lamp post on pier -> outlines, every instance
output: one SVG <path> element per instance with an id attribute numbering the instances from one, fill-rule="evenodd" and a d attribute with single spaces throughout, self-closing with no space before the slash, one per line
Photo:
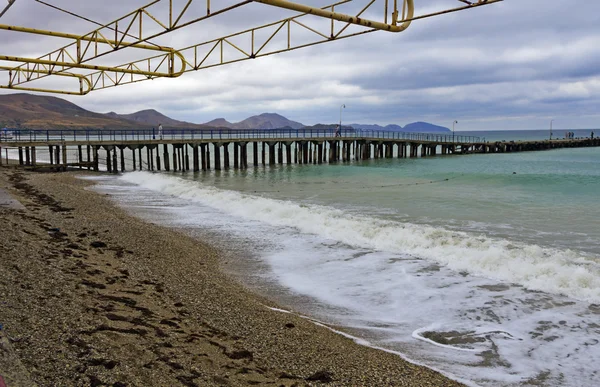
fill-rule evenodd
<path id="1" fill-rule="evenodd" d="M 345 104 L 342 104 L 340 107 L 340 118 L 339 125 L 338 129 L 336 133 L 336 138 L 338 135 L 341 136 L 342 124 L 342 109 L 346 108 Z"/>
<path id="2" fill-rule="evenodd" d="M 455 140 L 455 124 L 459 123 L 458 122 L 456 119 L 453 123 L 453 130 L 452 128 L 453 136 L 453 142 L 452 140 L 453 144 Z"/>

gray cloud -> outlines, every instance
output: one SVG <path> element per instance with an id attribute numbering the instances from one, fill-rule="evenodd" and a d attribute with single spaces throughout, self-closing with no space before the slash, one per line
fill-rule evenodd
<path id="1" fill-rule="evenodd" d="M 600 33 L 597 27 L 598 5 L 589 0 L 535 0 L 523 1 L 507 0 L 502 3 L 415 22 L 403 34 L 377 32 L 281 54 L 185 74 L 177 79 L 161 79 L 97 91 L 83 97 L 68 97 L 72 101 L 93 111 L 127 113 L 146 108 L 154 108 L 174 118 L 201 123 L 220 116 L 233 121 L 266 111 L 277 112 L 304 123 L 333 122 L 339 120 L 339 106 L 345 102 L 344 121 L 403 125 L 415 120 L 425 120 L 445 126 L 459 118 L 461 130 L 545 128 L 552 117 L 557 127 L 598 127 L 600 94 Z M 156 43 L 180 48 L 288 16 L 289 12 L 254 3 L 240 9 L 156 39 Z M 31 1 L 17 0 L 16 4 L 0 22 L 74 33 L 84 33 L 96 27 Z M 107 22 L 142 5 L 145 1 L 103 1 L 47 0 L 52 3 L 101 22 Z M 36 56 L 61 46 L 62 40 L 0 30 L 1 55 Z M 144 50 L 129 50 L 109 55 L 94 63 L 116 64 L 143 57 Z M 418 13 L 462 4 L 455 0 L 415 1 Z M 201 15 L 206 3 L 195 1 L 189 15 Z M 306 18 L 306 24 L 312 27 L 327 26 L 329 21 Z M 314 33 L 306 31 L 292 37 L 298 42 L 311 38 Z M 356 0 L 346 7 L 350 11 L 360 9 L 366 0 Z M 232 0 L 212 2 L 213 8 L 235 4 Z M 297 0 L 315 6 L 327 4 L 317 0 Z M 163 4 L 152 8 L 160 15 L 167 15 Z M 286 41 L 274 39 L 269 45 L 284 47 Z M 55 78 L 44 81 L 59 86 L 64 80 Z M 232 40 L 241 47 L 249 41 L 238 38 Z M 174 2 L 179 10 L 186 1 Z M 5 74 L 0 71 L 0 83 L 5 81 Z M 232 56 L 235 50 L 230 49 L 224 54 Z M 373 12 L 368 17 L 380 17 Z"/>

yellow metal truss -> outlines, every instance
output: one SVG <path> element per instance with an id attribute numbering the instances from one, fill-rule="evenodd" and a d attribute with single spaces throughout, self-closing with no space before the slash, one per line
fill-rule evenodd
<path id="1" fill-rule="evenodd" d="M 90 92 L 92 88 L 91 81 L 84 75 L 66 72 L 56 72 L 52 74 L 53 76 L 73 78 L 77 78 L 79 82 L 79 91 L 59 90 L 54 90 L 50 91 L 42 88 L 27 87 L 15 85 L 17 80 L 21 79 L 21 76 L 27 76 L 33 74 L 40 74 L 47 75 L 47 71 L 37 70 L 25 70 L 4 66 L 0 66 L 0 71 L 4 71 L 8 72 L 10 86 L 2 85 L 0 83 L 0 88 L 24 91 L 49 92 L 61 94 L 76 95 L 84 95 Z"/>
<path id="2" fill-rule="evenodd" d="M 0 61 L 21 62 L 14 67 L 0 66 L 0 72 L 6 72 L 8 76 L 7 84 L 0 84 L 0 88 L 67 94 L 85 95 L 91 91 L 157 78 L 175 78 L 186 72 L 199 70 L 288 51 L 380 30 L 392 32 L 401 32 L 408 28 L 412 21 L 499 2 L 504 0 L 460 0 L 464 5 L 433 13 L 414 16 L 414 0 L 380 0 L 382 20 L 372 20 L 361 17 L 375 5 L 376 0 L 360 0 L 364 5 L 358 13 L 351 15 L 336 11 L 353 0 L 344 0 L 322 7 L 313 7 L 285 0 L 246 0 L 218 9 L 211 9 L 211 0 L 200 0 L 195 2 L 206 3 L 205 12 L 182 23 L 184 16 L 190 16 L 190 7 L 195 0 L 188 0 L 181 11 L 174 12 L 173 0 L 154 0 L 148 4 L 84 35 L 71 34 L 0 24 L 0 30 L 49 36 L 71 40 L 69 44 L 38 58 L 0 55 Z M 152 40 L 169 33 L 229 12 L 254 2 L 295 12 L 294 16 L 179 49 L 157 45 Z M 88 62 L 124 49 L 156 52 L 156 54 L 117 66 L 98 65 Z M 79 90 L 48 89 L 31 87 L 25 84 L 50 76 L 73 78 L 79 81 Z M 327 19 L 332 22 L 326 28 L 309 27 L 309 20 L 314 18 Z M 168 2 L 167 14 L 154 14 L 150 8 L 161 1 Z M 295 35 L 309 31 L 312 38 L 308 40 L 294 39 Z M 348 29 L 352 25 L 360 27 L 359 31 Z M 279 45 L 271 43 L 279 39 Z M 35 1 L 48 5 L 40 0 Z"/>

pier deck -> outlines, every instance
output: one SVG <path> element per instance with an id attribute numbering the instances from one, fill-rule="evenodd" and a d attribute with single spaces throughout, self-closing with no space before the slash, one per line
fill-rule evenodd
<path id="1" fill-rule="evenodd" d="M 0 138 L 0 165 L 7 162 L 9 150 L 18 152 L 18 165 L 34 169 L 42 166 L 62 170 L 71 167 L 85 168 L 98 171 L 103 164 L 109 172 L 123 172 L 127 170 L 199 170 L 247 169 L 249 160 L 254 166 L 282 164 L 316 164 L 344 162 L 382 158 L 406 158 L 478 153 L 499 153 L 546 150 L 570 147 L 585 147 L 600 146 L 600 140 L 588 138 L 531 141 L 489 142 L 479 137 L 397 132 L 353 131 L 343 130 L 338 136 L 333 130 L 265 130 L 249 131 L 193 130 L 165 131 L 163 138 L 155 131 L 29 131 L 14 131 L 9 138 Z M 39 158 L 40 152 L 44 152 L 45 157 Z"/>

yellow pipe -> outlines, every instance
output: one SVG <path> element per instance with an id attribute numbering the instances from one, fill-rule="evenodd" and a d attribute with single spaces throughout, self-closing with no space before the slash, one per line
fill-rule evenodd
<path id="1" fill-rule="evenodd" d="M 49 93 L 57 94 L 70 95 L 84 95 L 88 93 L 75 92 L 72 92 L 60 90 L 45 89 L 14 86 L 8 86 L 0 85 L 0 89 L 6 89 L 24 91 L 38 92 Z"/>
<path id="2" fill-rule="evenodd" d="M 124 76 L 116 77 L 112 84 L 107 86 L 102 84 L 98 89 L 143 81 L 157 77 L 178 77 L 184 72 L 217 66 L 227 63 L 232 63 L 261 56 L 270 55 L 329 41 L 379 30 L 398 32 L 405 30 L 413 20 L 435 16 L 488 4 L 496 3 L 503 0 L 480 0 L 469 5 L 435 13 L 417 16 L 414 15 L 414 0 L 402 0 L 406 11 L 402 16 L 398 15 L 397 1 L 394 1 L 393 19 L 388 25 L 387 20 L 383 23 L 360 18 L 362 12 L 352 16 L 334 12 L 333 4 L 322 8 L 315 8 L 285 0 L 252 0 L 268 5 L 299 12 L 300 14 L 284 20 L 253 28 L 179 50 L 131 42 L 127 43 L 121 43 L 122 48 L 126 46 L 144 48 L 161 51 L 166 50 L 167 54 L 161 54 L 115 67 L 98 66 L 64 62 L 52 61 L 50 55 L 35 59 L 0 56 L 0 60 L 7 60 L 22 61 L 60 67 L 73 67 L 99 71 L 90 74 L 82 75 L 72 75 L 78 77 L 85 77 L 86 86 L 91 86 L 91 90 L 95 90 L 98 83 L 105 76 L 109 78 L 114 73 L 138 75 L 140 79 L 120 81 Z M 294 20 L 307 14 L 313 15 L 350 24 L 371 27 L 365 31 L 337 37 L 347 26 L 335 36 L 327 37 L 319 33 L 324 40 L 273 51 L 265 53 L 255 52 L 255 30 L 281 24 L 278 30 L 291 21 L 295 22 L 313 32 L 318 32 Z M 224 41 L 231 45 L 247 57 L 226 61 L 215 64 L 202 66 L 207 59 L 216 48 Z M 97 30 L 85 37 L 69 34 L 27 29 L 22 27 L 10 27 L 10 29 L 21 29 L 25 32 L 35 31 L 51 36 L 63 37 L 115 45 L 120 42 L 105 39 Z M 252 50 L 250 55 L 226 39 L 245 33 L 252 33 Z M 137 65 L 148 61 L 148 67 L 151 60 L 162 58 L 162 62 L 152 67 L 157 70 L 166 59 L 170 58 L 169 73 L 149 71 L 142 71 Z M 197 57 L 197 47 L 212 43 L 216 44 L 199 64 Z M 55 70 L 51 66 L 47 70 L 27 70 L 45 75 L 55 75 L 72 74 L 65 72 L 65 68 Z M 68 94 L 85 94 L 90 90 L 79 93 L 16 87 L 12 85 L 0 87 L 22 90 L 53 92 Z M 173 59 L 176 55 L 182 62 L 181 70 L 175 73 L 172 67 Z M 194 49 L 194 65 L 188 62 L 182 52 Z M 173 28 L 178 29 L 213 15 L 209 15 Z M 217 11 L 219 13 L 224 12 L 252 1 L 244 1 L 232 7 Z M 343 0 L 334 4 L 335 6 L 352 1 Z M 32 79 L 16 82 L 17 85 L 25 83 Z M 267 43 L 276 35 L 277 31 L 268 39 Z M 60 55 L 63 49 L 56 50 Z M 98 76 L 98 80 L 94 81 L 94 76 Z M 42 79 L 42 76 L 32 80 Z"/>
<path id="3" fill-rule="evenodd" d="M 25 73 L 48 74 L 48 71 L 40 70 L 14 70 L 13 68 L 5 66 L 0 66 L 0 70 L 4 70 L 9 71 L 9 85 L 0 85 L 0 88 L 7 89 L 20 90 L 27 91 L 46 92 L 66 94 L 73 95 L 86 95 L 91 91 L 92 87 L 91 81 L 83 75 L 65 72 L 61 72 L 53 73 L 52 75 L 77 78 L 82 82 L 84 82 L 87 87 L 86 89 L 82 89 L 78 92 L 72 92 L 57 90 L 34 88 L 29 88 L 17 86 L 13 86 L 11 77 L 13 71 L 21 72 Z"/>
<path id="4" fill-rule="evenodd" d="M 0 60 L 48 65 L 51 66 L 57 66 L 73 68 L 78 68 L 90 70 L 97 70 L 107 72 L 113 72 L 129 74 L 142 75 L 153 77 L 161 77 L 176 78 L 185 72 L 186 66 L 185 59 L 181 53 L 176 51 L 172 53 L 176 55 L 182 60 L 182 67 L 180 71 L 172 73 L 165 73 L 130 69 L 106 66 L 91 65 L 87 64 L 57 61 L 41 59 L 27 58 L 23 57 L 3 56 L 0 55 Z M 49 70 L 45 72 L 49 75 L 56 74 Z"/>
<path id="5" fill-rule="evenodd" d="M 268 5 L 323 17 L 344 22 L 392 32 L 401 32 L 408 28 L 411 22 L 410 20 L 403 22 L 399 25 L 392 25 L 384 23 L 349 15 L 343 14 L 292 2 L 285 0 L 254 0 L 257 2 L 263 3 Z M 407 8 L 407 19 L 412 19 L 414 15 L 414 0 L 406 0 Z"/>
<path id="6" fill-rule="evenodd" d="M 77 40 L 108 44 L 114 47 L 118 46 L 123 47 L 132 47 L 150 50 L 168 52 L 174 51 L 172 48 L 140 43 L 121 42 L 113 40 L 106 39 L 97 34 L 96 31 L 83 36 L 79 35 L 59 32 L 42 30 L 24 27 L 0 24 L 0 30 L 14 31 L 40 35 L 56 37 Z"/>

